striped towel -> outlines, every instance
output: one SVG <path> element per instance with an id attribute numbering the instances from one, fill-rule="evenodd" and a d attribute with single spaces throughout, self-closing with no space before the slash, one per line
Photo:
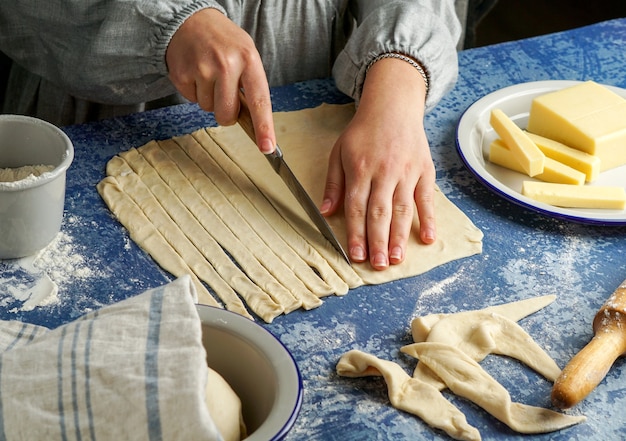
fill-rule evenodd
<path id="1" fill-rule="evenodd" d="M 196 293 L 189 277 L 182 277 L 174 282 L 88 314 L 77 320 L 53 330 L 13 321 L 0 323 L 0 440 L 50 441 L 139 440 L 220 440 L 205 403 L 205 391 L 207 376 L 206 354 L 201 340 L 201 324 L 195 307 Z"/>

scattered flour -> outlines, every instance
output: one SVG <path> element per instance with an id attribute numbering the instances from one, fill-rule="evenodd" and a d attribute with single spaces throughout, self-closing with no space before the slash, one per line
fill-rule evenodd
<path id="1" fill-rule="evenodd" d="M 445 288 L 453 283 L 460 278 L 462 272 L 458 272 L 447 278 L 437 283 L 428 289 L 420 293 L 420 298 L 429 297 L 435 295 L 440 295 L 444 293 Z"/>
<path id="2" fill-rule="evenodd" d="M 0 261 L 0 284 L 5 289 L 0 291 L 0 306 L 13 306 L 12 312 L 30 311 L 39 306 L 47 306 L 59 303 L 58 288 L 70 282 L 91 277 L 94 273 L 86 264 L 84 257 L 78 253 L 70 235 L 60 232 L 48 246 L 35 255 L 9 261 Z M 16 301 L 20 306 L 15 307 Z"/>
<path id="3" fill-rule="evenodd" d="M 33 285 L 24 289 L 24 287 L 8 286 L 8 290 L 12 297 L 16 300 L 23 302 L 21 307 L 18 309 L 21 311 L 29 311 L 38 306 L 42 306 L 56 303 L 58 300 L 58 287 L 50 278 L 47 274 L 45 274 L 38 279 L 37 279 Z"/>

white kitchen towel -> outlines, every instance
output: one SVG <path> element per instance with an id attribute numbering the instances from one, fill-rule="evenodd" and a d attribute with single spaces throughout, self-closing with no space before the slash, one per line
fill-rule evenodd
<path id="1" fill-rule="evenodd" d="M 205 391 L 207 376 L 206 354 L 202 342 L 201 324 L 195 307 L 196 293 L 189 277 L 183 277 L 173 282 L 88 314 L 54 330 L 18 322 L 0 322 L 0 440 L 51 441 L 139 440 L 143 441 L 188 440 L 219 440 L 219 436 L 205 404 Z"/>

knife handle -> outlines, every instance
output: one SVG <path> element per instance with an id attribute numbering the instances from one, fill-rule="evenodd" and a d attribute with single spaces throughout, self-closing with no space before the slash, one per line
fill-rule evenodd
<path id="1" fill-rule="evenodd" d="M 253 123 L 249 108 L 244 94 L 242 90 L 239 91 L 240 107 L 238 118 L 238 122 L 252 141 L 256 143 L 256 137 Z"/>
<path id="2" fill-rule="evenodd" d="M 238 122 L 250 139 L 256 144 L 256 137 L 251 115 L 249 109 L 245 96 L 241 89 L 239 92 L 240 105 L 240 109 L 238 117 Z M 280 165 L 280 161 L 283 155 L 281 150 L 277 144 L 273 152 L 265 154 L 266 157 L 274 169 L 278 172 Z"/>

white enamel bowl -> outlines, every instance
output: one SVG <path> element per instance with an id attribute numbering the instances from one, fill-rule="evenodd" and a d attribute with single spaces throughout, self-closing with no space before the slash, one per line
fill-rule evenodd
<path id="1" fill-rule="evenodd" d="M 202 305 L 196 305 L 202 323 L 203 341 L 207 354 L 208 365 L 222 376 L 238 395 L 242 402 L 242 411 L 248 434 L 246 441 L 260 441 L 281 440 L 293 426 L 301 407 L 303 392 L 302 382 L 299 370 L 295 361 L 284 345 L 272 334 L 260 325 L 235 313 L 218 308 Z"/>

